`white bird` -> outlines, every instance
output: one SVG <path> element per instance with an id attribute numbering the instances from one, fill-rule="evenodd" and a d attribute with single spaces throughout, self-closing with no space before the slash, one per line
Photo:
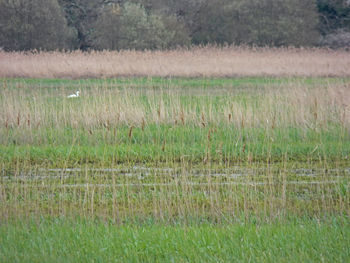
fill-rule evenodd
<path id="1" fill-rule="evenodd" d="M 66 97 L 68 98 L 74 98 L 79 97 L 79 95 L 80 91 L 76 91 L 76 92 L 77 93 L 73 94 L 70 95 Z"/>

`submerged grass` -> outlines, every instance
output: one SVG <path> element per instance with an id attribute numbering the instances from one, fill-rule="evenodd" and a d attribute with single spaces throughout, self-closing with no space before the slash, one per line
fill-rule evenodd
<path id="1" fill-rule="evenodd" d="M 1 202 L 0 209 L 3 221 L 10 221 L 14 218 L 20 218 L 24 221 L 28 218 L 39 218 L 43 216 L 76 216 L 88 218 L 97 217 L 117 223 L 140 222 L 150 219 L 155 222 L 164 223 L 181 222 L 186 224 L 191 222 L 226 223 L 248 222 L 253 216 L 260 222 L 269 222 L 275 219 L 282 220 L 291 216 L 307 216 L 320 219 L 326 216 L 350 216 L 350 168 L 330 167 L 321 167 L 326 163 L 312 164 L 307 167 L 284 162 L 278 165 L 264 164 L 249 164 L 249 166 L 232 166 L 227 168 L 204 166 L 185 166 L 154 168 L 138 166 L 119 166 L 107 169 L 100 168 L 48 169 L 33 166 L 29 171 L 20 166 L 15 170 L 3 170 L 1 181 L 0 198 Z"/>

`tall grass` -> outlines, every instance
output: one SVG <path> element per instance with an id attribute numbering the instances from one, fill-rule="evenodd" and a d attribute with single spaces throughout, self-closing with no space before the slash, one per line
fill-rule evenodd
<path id="1" fill-rule="evenodd" d="M 0 93 L 1 112 L 0 119 L 1 127 L 17 129 L 26 133 L 39 128 L 52 128 L 59 129 L 66 127 L 91 129 L 102 128 L 109 130 L 114 127 L 124 125 L 142 127 L 151 124 L 180 125 L 191 125 L 199 127 L 226 125 L 233 126 L 237 131 L 246 128 L 262 128 L 270 130 L 277 128 L 291 127 L 305 129 L 326 129 L 334 125 L 348 129 L 350 122 L 350 87 L 348 83 L 340 84 L 324 84 L 313 88 L 296 83 L 271 87 L 247 87 L 241 90 L 229 87 L 213 88 L 195 88 L 187 90 L 178 89 L 177 86 L 156 88 L 149 87 L 135 88 L 128 86 L 121 88 L 114 88 L 105 83 L 100 86 L 74 86 L 81 91 L 81 97 L 74 99 L 66 98 L 73 88 L 62 87 L 53 89 L 43 88 L 36 88 L 26 84 L 15 87 L 9 88 L 4 81 Z"/>
<path id="2" fill-rule="evenodd" d="M 67 160 L 69 164 L 90 162 L 96 165 L 111 161 L 120 162 L 178 162 L 183 158 L 196 162 L 209 161 L 222 162 L 242 160 L 258 160 L 273 158 L 280 160 L 287 154 L 291 159 L 326 158 L 345 160 L 349 153 L 349 126 L 350 122 L 349 89 L 347 82 L 328 83 L 305 86 L 297 81 L 269 86 L 252 85 L 241 88 L 226 86 L 216 88 L 198 87 L 182 89 L 181 84 L 158 86 L 139 86 L 135 87 L 130 84 L 114 87 L 111 83 L 103 82 L 98 85 L 81 85 L 68 89 L 66 85 L 50 88 L 25 84 L 8 85 L 5 81 L 0 92 L 1 111 L 0 116 L 0 143 L 1 161 L 12 162 L 27 160 L 36 163 L 47 162 L 59 166 Z M 82 94 L 80 98 L 68 99 L 66 95 L 79 88 Z"/>
<path id="3" fill-rule="evenodd" d="M 24 85 L 4 87 L 1 91 L 0 138 L 0 158 L 4 163 L 28 162 L 60 167 L 64 164 L 71 166 L 77 164 L 92 163 L 99 166 L 105 166 L 112 161 L 117 163 L 156 162 L 177 163 L 184 159 L 193 162 L 222 162 L 271 159 L 280 160 L 288 153 L 288 158 L 301 160 L 318 159 L 346 160 L 349 153 L 349 122 L 348 89 L 347 84 L 328 84 L 328 86 L 302 87 L 297 83 L 272 87 L 249 87 L 239 90 L 229 87 L 217 89 L 200 88 L 182 89 L 176 86 L 160 88 L 144 87 L 144 88 L 125 86 L 121 88 L 114 88 L 105 83 L 100 86 L 87 87 L 81 85 L 82 97 L 70 100 L 66 96 L 69 92 L 66 87 L 49 88 Z"/>
<path id="4" fill-rule="evenodd" d="M 239 88 L 230 86 L 182 88 L 181 85 L 157 87 L 124 85 L 116 88 L 106 81 L 99 85 L 71 87 L 68 91 L 67 86 L 46 87 L 27 84 L 9 85 L 5 81 L 1 90 L 0 145 L 1 169 L 0 208 L 3 219 L 24 218 L 41 215 L 58 216 L 100 217 L 119 222 L 143 222 L 149 220 L 162 223 L 181 222 L 237 222 L 241 220 L 269 221 L 294 216 L 308 216 L 318 218 L 349 215 L 349 157 L 350 152 L 348 82 L 304 86 L 297 82 L 267 86 L 254 85 Z M 65 96 L 78 88 L 81 92 L 81 98 L 69 99 Z"/>
<path id="5" fill-rule="evenodd" d="M 222 48 L 212 47 L 194 47 L 190 49 L 181 49 L 170 51 L 126 51 L 114 52 L 106 51 L 100 52 L 92 51 L 88 53 L 77 51 L 64 53 L 60 52 L 32 52 L 22 53 L 18 52 L 8 53 L 0 51 L 0 77 L 54 78 L 107 78 L 121 76 L 154 76 L 167 77 L 171 76 L 192 77 L 217 77 L 240 76 L 304 76 L 315 77 L 326 76 L 341 77 L 350 76 L 350 54 L 346 51 L 334 51 L 326 49 L 262 48 L 252 48 L 231 46 Z"/>

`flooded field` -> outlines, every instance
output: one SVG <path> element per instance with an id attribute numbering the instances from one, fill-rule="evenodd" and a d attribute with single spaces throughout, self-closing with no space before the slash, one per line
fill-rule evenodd
<path id="1" fill-rule="evenodd" d="M 150 218 L 166 222 L 179 219 L 202 218 L 209 220 L 224 220 L 235 221 L 242 217 L 274 218 L 292 214 L 320 216 L 325 213 L 336 214 L 350 213 L 350 167 L 325 168 L 305 165 L 304 167 L 272 164 L 255 164 L 247 166 L 237 166 L 218 168 L 200 166 L 152 167 L 130 165 L 110 168 L 97 168 L 85 167 L 58 169 L 49 169 L 43 168 L 3 170 L 1 176 L 0 206 L 3 217 L 44 215 L 55 216 L 59 215 L 70 216 L 78 215 L 107 218 L 119 221 Z"/>
<path id="2" fill-rule="evenodd" d="M 233 262 L 275 262 L 346 262 L 350 255 L 350 100 L 350 78 L 235 78 L 134 78 L 71 80 L 33 79 L 0 79 L 0 262 L 40 262 L 44 258 L 45 262 L 110 262 L 111 258 L 126 262 L 166 262 Z M 73 98 L 67 96 L 78 91 L 80 96 Z"/>
<path id="3" fill-rule="evenodd" d="M 350 110 L 348 100 L 350 79 L 345 78 L 251 78 L 194 79 L 186 78 L 124 78 L 100 80 L 3 80 L 0 92 L 0 192 L 0 205 L 1 219 L 14 218 L 66 217 L 101 218 L 115 222 L 145 221 L 168 222 L 233 222 L 252 218 L 265 221 L 276 218 L 297 217 L 321 218 L 334 215 L 341 216 L 350 214 Z M 72 99 L 66 96 L 80 90 L 80 96 Z"/>
<path id="4" fill-rule="evenodd" d="M 169 186 L 177 184 L 194 185 L 202 185 L 216 183 L 219 185 L 235 184 L 250 185 L 277 184 L 281 183 L 280 181 L 270 182 L 265 181 L 267 177 L 277 178 L 285 174 L 285 184 L 334 184 L 338 182 L 342 179 L 350 178 L 350 167 L 342 168 L 297 168 L 291 169 L 279 168 L 272 166 L 265 167 L 254 167 L 236 166 L 221 169 L 191 168 L 186 169 L 180 168 L 156 168 L 137 166 L 114 168 L 68 168 L 62 169 L 56 168 L 52 169 L 38 168 L 34 170 L 16 172 L 2 171 L 4 182 L 21 182 L 30 184 L 38 180 L 42 184 L 38 187 L 49 186 L 54 183 L 61 183 L 60 187 L 80 187 L 86 185 L 90 185 L 99 187 L 148 186 Z M 104 184 L 98 184 L 99 179 L 106 183 Z M 87 179 L 87 175 L 92 176 Z M 163 180 L 163 183 L 158 182 Z"/>

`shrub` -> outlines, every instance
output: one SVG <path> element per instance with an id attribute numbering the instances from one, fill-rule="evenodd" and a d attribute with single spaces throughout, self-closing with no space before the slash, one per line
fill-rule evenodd
<path id="1" fill-rule="evenodd" d="M 181 30 L 181 26 L 175 25 L 174 27 L 174 20 L 169 19 L 164 23 L 161 16 L 147 13 L 145 9 L 139 4 L 127 3 L 122 6 L 116 5 L 112 5 L 107 7 L 95 24 L 93 36 L 94 42 L 94 46 L 98 49 L 135 49 L 139 50 L 150 49 L 164 49 L 171 46 L 187 44 L 189 42 L 189 38 L 183 33 L 179 33 Z"/>
<path id="2" fill-rule="evenodd" d="M 308 46 L 317 43 L 319 36 L 317 31 L 318 19 L 316 5 L 313 0 L 292 0 L 288 1 L 282 0 L 239 0 L 235 1 L 225 0 L 217 0 L 221 3 L 216 2 L 210 3 L 202 8 L 199 23 L 200 25 L 197 30 L 193 35 L 193 39 L 196 44 L 209 43 L 215 42 L 221 44 L 227 43 L 232 44 L 248 44 L 262 46 Z"/>
<path id="3" fill-rule="evenodd" d="M 12 50 L 24 50 L 39 49 L 43 50 L 66 49 L 71 47 L 75 37 L 75 32 L 69 29 L 67 26 L 66 20 L 58 3 L 57 0 L 0 0 L 0 46 L 9 51 Z"/>

